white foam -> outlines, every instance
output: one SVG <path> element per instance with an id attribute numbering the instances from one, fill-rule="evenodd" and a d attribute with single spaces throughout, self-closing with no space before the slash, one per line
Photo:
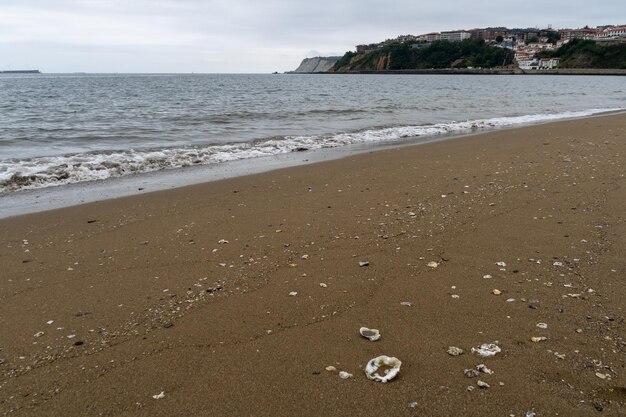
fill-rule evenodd
<path id="1" fill-rule="evenodd" d="M 18 160 L 0 160 L 0 194 L 23 189 L 31 189 L 104 179 L 167 169 L 171 169 L 201 164 L 205 165 L 280 154 L 302 150 L 339 147 L 353 144 L 393 142 L 404 138 L 427 137 L 450 134 L 455 134 L 563 119 L 582 117 L 610 111 L 618 111 L 624 109 L 592 109 L 581 111 L 494 118 L 416 126 L 404 126 L 372 129 L 329 135 L 292 136 L 242 143 L 158 149 L 146 149 L 85 153 Z"/>

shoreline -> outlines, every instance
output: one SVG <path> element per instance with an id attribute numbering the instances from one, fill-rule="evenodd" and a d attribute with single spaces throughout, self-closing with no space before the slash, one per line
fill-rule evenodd
<path id="1" fill-rule="evenodd" d="M 101 180 L 83 181 L 55 186 L 20 190 L 0 195 L 0 219 L 61 208 L 93 202 L 172 189 L 237 177 L 262 173 L 294 166 L 306 165 L 345 158 L 358 154 L 408 146 L 416 146 L 440 141 L 451 140 L 498 131 L 514 129 L 566 120 L 574 120 L 622 113 L 625 109 L 583 115 L 532 121 L 500 126 L 483 127 L 475 131 L 461 131 L 383 141 L 356 143 L 330 148 L 310 149 L 305 152 L 295 152 L 281 153 L 270 156 L 249 158 L 218 163 L 153 171 Z"/>
<path id="2" fill-rule="evenodd" d="M 626 75 L 626 69 L 574 69 L 532 70 L 523 70 L 518 68 L 512 69 L 483 69 L 453 68 L 447 68 L 443 69 L 431 69 L 397 70 L 363 71 L 331 72 L 301 72 L 289 71 L 283 73 L 288 75 L 299 74 L 320 74 L 337 75 L 341 74 L 354 75 L 376 74 L 387 75 L 571 75 L 604 76 L 622 76 Z"/>
<path id="3" fill-rule="evenodd" d="M 0 220 L 0 325 L 0 415 L 232 416 L 461 415 L 569 416 L 620 415 L 626 412 L 626 328 L 623 295 L 626 291 L 626 113 L 620 113 L 495 131 L 421 145 L 392 148 L 330 161 L 58 209 Z M 385 385 L 368 380 L 363 371 L 369 360 L 383 353 L 403 361 L 398 377 Z M 494 341 L 502 350 L 493 357 L 478 357 L 470 349 Z M 373 343 L 358 335 L 360 326 L 379 329 L 382 339 Z M 491 371 L 469 379 L 463 372 L 484 363 Z M 458 357 L 447 353 L 451 345 L 464 350 Z M 336 371 L 348 371 L 353 377 L 342 380 Z M 490 386 L 479 389 L 478 379 Z"/>

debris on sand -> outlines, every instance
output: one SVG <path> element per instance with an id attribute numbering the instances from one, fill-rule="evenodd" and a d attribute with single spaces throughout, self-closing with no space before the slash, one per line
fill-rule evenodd
<path id="1" fill-rule="evenodd" d="M 345 371 L 340 371 L 339 374 L 338 374 L 341 379 L 348 379 L 353 377 L 353 374 L 349 373 Z"/>
<path id="2" fill-rule="evenodd" d="M 366 327 L 361 327 L 359 330 L 360 335 L 367 339 L 371 341 L 376 341 L 380 339 L 381 335 L 378 329 L 370 329 Z"/>
<path id="3" fill-rule="evenodd" d="M 489 357 L 494 356 L 501 351 L 500 347 L 494 342 L 495 343 L 486 343 L 477 348 L 473 348 L 471 349 L 472 353 L 474 353 L 482 357 Z"/>
<path id="4" fill-rule="evenodd" d="M 401 361 L 394 357 L 390 357 L 385 355 L 381 355 L 369 361 L 365 369 L 365 373 L 368 379 L 383 383 L 390 381 L 396 377 L 400 370 L 401 365 Z M 383 366 L 388 367 L 385 371 L 385 375 L 383 377 L 377 373 L 378 369 Z"/>
<path id="5" fill-rule="evenodd" d="M 163 399 L 165 396 L 165 392 L 163 391 L 158 394 L 151 396 L 156 400 Z"/>
<path id="6" fill-rule="evenodd" d="M 447 350 L 447 353 L 452 356 L 458 356 L 463 354 L 464 352 L 464 350 L 458 347 L 454 346 L 449 346 Z"/>

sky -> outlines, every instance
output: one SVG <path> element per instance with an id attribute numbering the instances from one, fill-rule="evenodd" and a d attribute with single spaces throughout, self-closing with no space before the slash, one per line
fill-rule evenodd
<path id="1" fill-rule="evenodd" d="M 69 0 L 0 0 L 0 69 L 38 69 L 47 73 L 63 72 L 234 73 L 261 73 L 294 70 L 304 57 L 342 55 L 357 44 L 377 42 L 400 35 L 493 26 L 571 28 L 612 24 L 626 24 L 626 6 L 623 0 L 526 0 L 522 2 L 483 0 L 466 1 L 456 0 L 423 1 L 409 0 Z"/>

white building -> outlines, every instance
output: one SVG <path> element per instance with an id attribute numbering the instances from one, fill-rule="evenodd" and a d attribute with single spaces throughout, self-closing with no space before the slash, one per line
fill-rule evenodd
<path id="1" fill-rule="evenodd" d="M 601 32 L 600 37 L 626 37 L 626 26 L 613 26 L 615 27 L 610 27 L 605 29 Z"/>
<path id="2" fill-rule="evenodd" d="M 470 32 L 466 31 L 448 31 L 446 32 L 441 32 L 440 35 L 440 40 L 446 40 L 450 42 L 456 42 L 461 41 L 465 39 L 469 39 L 471 36 Z"/>

